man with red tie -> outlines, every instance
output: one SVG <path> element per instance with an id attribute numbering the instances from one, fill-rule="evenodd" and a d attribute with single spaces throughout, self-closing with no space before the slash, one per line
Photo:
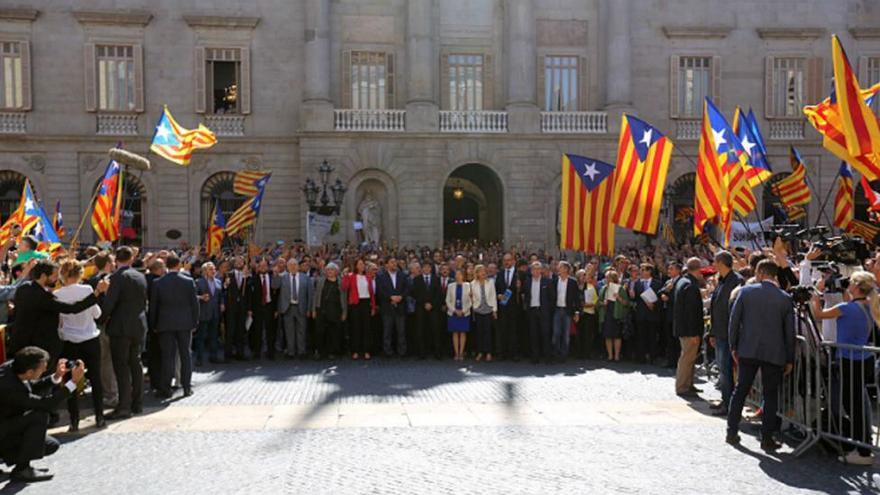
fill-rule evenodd
<path id="1" fill-rule="evenodd" d="M 260 359 L 264 340 L 263 336 L 264 332 L 267 345 L 267 355 L 270 360 L 275 360 L 276 324 L 275 320 L 276 302 L 273 297 L 271 288 L 273 275 L 270 271 L 268 261 L 264 259 L 259 262 L 256 273 L 252 274 L 248 281 L 248 315 L 253 319 L 249 331 L 250 348 L 254 359 Z"/>

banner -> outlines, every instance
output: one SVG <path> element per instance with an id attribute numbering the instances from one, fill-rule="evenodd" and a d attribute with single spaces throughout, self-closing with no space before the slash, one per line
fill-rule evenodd
<path id="1" fill-rule="evenodd" d="M 307 212 L 306 235 L 308 246 L 321 246 L 324 242 L 325 237 L 331 234 L 335 221 L 335 216 L 323 215 L 313 212 Z"/>
<path id="2" fill-rule="evenodd" d="M 763 246 L 765 243 L 763 236 L 763 232 L 768 232 L 772 229 L 775 219 L 771 216 L 760 222 L 752 222 L 746 223 L 735 221 L 732 222 L 731 229 L 730 247 L 739 247 L 753 249 L 757 246 Z"/>

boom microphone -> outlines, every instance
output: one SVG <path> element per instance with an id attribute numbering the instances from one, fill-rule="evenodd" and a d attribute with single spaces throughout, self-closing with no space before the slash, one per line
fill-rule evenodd
<path id="1" fill-rule="evenodd" d="M 108 153 L 110 159 L 115 161 L 122 165 L 126 165 L 140 170 L 147 171 L 151 170 L 151 164 L 148 159 L 140 155 L 118 148 L 111 148 Z"/>

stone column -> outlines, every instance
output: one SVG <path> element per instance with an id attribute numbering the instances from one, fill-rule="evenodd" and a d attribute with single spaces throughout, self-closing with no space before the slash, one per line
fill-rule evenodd
<path id="1" fill-rule="evenodd" d="M 605 0 L 605 6 L 604 27 L 606 31 L 606 52 L 605 57 L 606 73 L 606 102 L 605 109 L 608 113 L 609 132 L 619 132 L 620 120 L 620 113 L 625 112 L 634 112 L 632 101 L 632 84 L 630 12 L 631 8 L 631 0 Z"/>
<path id="2" fill-rule="evenodd" d="M 330 75 L 330 0 L 306 0 L 305 38 L 304 51 L 305 58 L 303 98 L 300 116 L 301 120 L 301 128 L 308 131 L 325 131 L 333 129 L 333 105 L 330 99 L 329 87 Z"/>
<path id="3" fill-rule="evenodd" d="M 506 62 L 508 94 L 507 105 L 509 131 L 515 133 L 535 133 L 540 131 L 540 116 L 536 101 L 536 25 L 533 0 L 508 0 L 505 4 L 505 33 L 507 53 Z"/>
<path id="4" fill-rule="evenodd" d="M 435 52 L 435 39 L 433 14 L 434 10 L 434 0 L 407 0 L 406 42 L 407 46 L 407 89 L 408 99 L 406 107 L 406 130 L 410 132 L 435 132 L 439 130 L 439 116 L 435 90 L 438 78 L 438 62 Z"/>

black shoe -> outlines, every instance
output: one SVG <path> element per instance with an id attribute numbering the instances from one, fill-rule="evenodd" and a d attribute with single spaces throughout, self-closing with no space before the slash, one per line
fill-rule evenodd
<path id="1" fill-rule="evenodd" d="M 10 480 L 27 483 L 45 481 L 51 480 L 55 476 L 47 471 L 37 471 L 30 467 L 18 470 L 13 470 L 10 476 Z"/>
<path id="2" fill-rule="evenodd" d="M 714 403 L 709 406 L 711 410 L 719 410 L 723 408 L 723 402 L 720 402 L 716 404 Z"/>
<path id="3" fill-rule="evenodd" d="M 204 366 L 202 360 L 196 360 L 195 362 L 195 366 L 198 367 Z"/>
<path id="4" fill-rule="evenodd" d="M 184 397 L 188 397 L 192 396 L 194 392 L 193 391 L 191 388 L 188 388 L 184 390 Z"/>
<path id="5" fill-rule="evenodd" d="M 117 420 L 124 420 L 129 419 L 133 416 L 130 411 L 114 411 L 109 414 L 105 416 L 106 420 L 114 421 Z"/>
<path id="6" fill-rule="evenodd" d="M 766 452 L 774 452 L 782 447 L 782 444 L 771 438 L 761 440 L 760 448 Z"/>
<path id="7" fill-rule="evenodd" d="M 210 358 L 212 359 L 209 359 L 209 362 L 213 364 L 223 364 L 224 362 L 223 360 L 214 358 Z"/>
<path id="8" fill-rule="evenodd" d="M 106 420 L 103 416 L 101 417 L 96 417 L 95 424 L 96 429 L 101 429 L 106 428 Z"/>
<path id="9" fill-rule="evenodd" d="M 49 427 L 53 427 L 57 425 L 60 421 L 60 417 L 58 413 L 53 412 L 49 414 L 49 421 L 48 425 Z"/>
<path id="10" fill-rule="evenodd" d="M 171 398 L 173 394 L 169 391 L 157 390 L 154 394 L 156 398 L 163 399 L 169 399 Z"/>
<path id="11" fill-rule="evenodd" d="M 719 408 L 712 412 L 712 416 L 720 417 L 724 417 L 728 416 L 728 410 L 725 408 Z"/>
<path id="12" fill-rule="evenodd" d="M 69 426 L 68 432 L 71 433 L 75 433 L 79 432 L 79 421 L 77 420 L 72 420 Z"/>
<path id="13" fill-rule="evenodd" d="M 727 444 L 734 445 L 739 445 L 741 439 L 738 433 L 728 433 L 725 440 Z"/>
<path id="14" fill-rule="evenodd" d="M 134 415 L 143 413 L 143 406 L 141 405 L 136 405 L 138 406 L 133 405 L 131 409 L 132 414 Z"/>

